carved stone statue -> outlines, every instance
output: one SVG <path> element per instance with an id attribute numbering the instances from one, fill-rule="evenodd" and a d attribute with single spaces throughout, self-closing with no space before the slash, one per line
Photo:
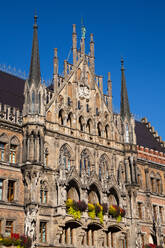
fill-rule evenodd
<path id="1" fill-rule="evenodd" d="M 38 209 L 38 206 L 36 206 L 36 207 L 30 210 L 28 210 L 26 215 L 25 222 L 25 235 L 29 236 L 32 240 L 33 242 L 36 238 L 36 230 L 35 232 L 36 226 L 36 221 Z"/>

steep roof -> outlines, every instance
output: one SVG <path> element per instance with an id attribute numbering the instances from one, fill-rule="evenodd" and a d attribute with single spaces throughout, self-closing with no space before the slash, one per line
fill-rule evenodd
<path id="1" fill-rule="evenodd" d="M 6 104 L 12 107 L 15 107 L 20 109 L 21 110 L 22 110 L 24 101 L 24 94 L 23 96 L 25 80 L 18 77 L 2 71 L 0 71 L 0 103 Z"/>
<path id="2" fill-rule="evenodd" d="M 150 149 L 156 150 L 160 152 L 164 152 L 165 154 L 165 148 L 163 148 L 160 144 L 155 138 L 151 132 L 149 130 L 144 123 L 137 121 L 135 121 L 135 130 L 137 141 L 137 145 L 149 148 Z"/>

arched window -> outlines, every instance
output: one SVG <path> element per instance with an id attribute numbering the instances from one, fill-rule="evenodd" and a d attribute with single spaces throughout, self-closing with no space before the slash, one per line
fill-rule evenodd
<path id="1" fill-rule="evenodd" d="M 109 127 L 108 123 L 105 127 L 105 137 L 108 138 L 109 138 Z"/>
<path id="2" fill-rule="evenodd" d="M 101 136 L 101 126 L 102 128 L 100 121 L 97 125 L 97 128 L 98 136 L 102 137 Z"/>
<path id="3" fill-rule="evenodd" d="M 35 111 L 35 92 L 33 90 L 32 95 L 32 113 L 36 112 Z"/>
<path id="4" fill-rule="evenodd" d="M 137 168 L 137 182 L 141 189 L 142 189 L 142 177 L 141 172 L 139 168 Z"/>
<path id="5" fill-rule="evenodd" d="M 6 134 L 2 134 L 0 137 L 0 159 L 1 161 L 5 161 L 6 159 L 6 150 L 8 142 L 8 138 Z"/>
<path id="6" fill-rule="evenodd" d="M 64 111 L 61 109 L 59 112 L 59 120 L 61 125 L 64 125 Z"/>
<path id="7" fill-rule="evenodd" d="M 71 164 L 71 157 L 70 153 L 66 144 L 62 146 L 60 150 L 60 156 L 59 160 L 60 166 L 61 166 L 65 169 L 70 170 Z"/>
<path id="8" fill-rule="evenodd" d="M 152 172 L 150 175 L 150 188 L 151 192 L 155 192 L 155 174 Z"/>
<path id="9" fill-rule="evenodd" d="M 101 180 L 103 178 L 108 178 L 109 177 L 108 172 L 108 162 L 107 158 L 104 154 L 100 157 L 99 166 L 99 179 Z"/>
<path id="10" fill-rule="evenodd" d="M 155 181 L 156 186 L 155 184 L 156 188 L 156 193 L 161 194 L 162 192 L 162 184 L 161 177 L 159 173 L 157 173 L 156 176 L 155 180 L 156 182 Z"/>
<path id="11" fill-rule="evenodd" d="M 87 149 L 86 149 L 82 151 L 80 161 L 80 176 L 83 170 L 84 171 L 89 175 L 90 175 L 90 162 L 89 151 L 88 153 Z"/>
<path id="12" fill-rule="evenodd" d="M 79 121 L 80 131 L 84 131 L 84 119 L 81 115 L 79 118 Z"/>
<path id="13" fill-rule="evenodd" d="M 19 141 L 17 137 L 13 137 L 10 142 L 10 149 L 9 158 L 9 162 L 14 164 L 18 162 L 19 162 Z"/>
<path id="14" fill-rule="evenodd" d="M 90 135 L 91 131 L 92 123 L 91 119 L 88 119 L 86 127 L 87 129 L 87 131 Z"/>
<path id="15" fill-rule="evenodd" d="M 67 123 L 71 129 L 72 126 L 72 122 L 73 114 L 70 112 L 68 116 Z"/>

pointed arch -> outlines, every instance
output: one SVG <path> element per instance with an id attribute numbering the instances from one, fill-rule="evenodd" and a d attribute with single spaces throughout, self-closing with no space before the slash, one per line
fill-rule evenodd
<path id="1" fill-rule="evenodd" d="M 99 161 L 99 178 L 100 180 L 105 177 L 106 178 L 108 179 L 109 175 L 108 170 L 109 159 L 107 155 L 106 154 L 102 154 Z"/>
<path id="2" fill-rule="evenodd" d="M 67 187 L 67 199 L 71 199 L 77 201 L 81 200 L 80 199 L 80 191 L 79 186 L 76 180 L 72 179 L 71 179 L 68 184 Z"/>
<path id="3" fill-rule="evenodd" d="M 2 133 L 0 136 L 0 159 L 1 161 L 5 161 L 7 158 L 6 159 L 7 155 L 7 152 L 8 148 L 9 138 L 6 133 Z"/>
<path id="4" fill-rule="evenodd" d="M 79 118 L 79 125 L 80 131 L 85 131 L 84 128 L 84 123 L 85 125 L 84 121 L 84 117 L 81 115 Z"/>
<path id="5" fill-rule="evenodd" d="M 161 194 L 162 192 L 162 178 L 160 174 L 160 173 L 157 172 L 155 180 L 156 180 L 156 192 L 157 194 Z"/>
<path id="6" fill-rule="evenodd" d="M 65 125 L 64 124 L 65 113 L 63 109 L 60 109 L 58 117 L 59 121 L 61 125 Z"/>
<path id="7" fill-rule="evenodd" d="M 105 138 L 107 138 L 108 139 L 110 135 L 109 136 L 109 131 L 110 129 L 108 123 L 105 127 Z"/>
<path id="8" fill-rule="evenodd" d="M 119 205 L 119 199 L 117 191 L 113 186 L 112 188 L 110 188 L 108 196 L 109 205 Z"/>
<path id="9" fill-rule="evenodd" d="M 88 193 L 88 202 L 94 204 L 100 203 L 101 201 L 101 196 L 98 188 L 96 184 L 94 183 L 90 185 Z"/>
<path id="10" fill-rule="evenodd" d="M 81 153 L 80 158 L 80 177 L 83 171 L 84 172 L 88 175 L 90 175 L 91 171 L 91 154 L 88 149 L 84 149 Z"/>
<path id="11" fill-rule="evenodd" d="M 92 121 L 90 117 L 87 121 L 86 128 L 88 133 L 90 134 L 92 130 Z"/>
<path id="12" fill-rule="evenodd" d="M 73 119 L 73 113 L 71 111 L 68 115 L 67 121 L 67 125 L 71 128 L 72 127 Z"/>
<path id="13" fill-rule="evenodd" d="M 10 148 L 9 157 L 9 162 L 14 164 L 19 162 L 20 158 L 20 142 L 17 136 L 13 136 L 12 138 L 11 136 L 10 142 L 10 146 L 9 150 Z"/>
<path id="14" fill-rule="evenodd" d="M 67 170 L 70 170 L 71 164 L 71 156 L 72 152 L 70 151 L 72 151 L 69 145 L 67 144 L 65 144 L 61 146 L 60 150 L 59 161 L 59 165 L 63 168 Z"/>
<path id="15" fill-rule="evenodd" d="M 98 122 L 97 127 L 97 132 L 98 136 L 100 136 L 101 138 L 102 134 L 102 126 L 101 122 Z"/>

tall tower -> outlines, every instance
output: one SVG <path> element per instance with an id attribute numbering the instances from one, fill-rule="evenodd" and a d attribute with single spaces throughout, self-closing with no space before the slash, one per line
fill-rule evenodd
<path id="1" fill-rule="evenodd" d="M 26 216 L 25 221 L 25 234 L 31 236 L 32 240 L 35 241 L 35 228 L 36 224 L 40 192 L 39 189 L 41 171 L 43 170 L 44 162 L 44 141 L 45 119 L 45 87 L 41 84 L 40 61 L 39 56 L 38 35 L 37 16 L 34 17 L 33 36 L 33 41 L 31 59 L 30 69 L 29 76 L 25 83 L 24 93 L 25 101 L 23 107 L 23 152 L 22 150 L 23 158 L 23 162 L 22 171 L 24 180 L 25 190 L 25 212 Z M 31 219 L 31 222 L 28 221 Z"/>

